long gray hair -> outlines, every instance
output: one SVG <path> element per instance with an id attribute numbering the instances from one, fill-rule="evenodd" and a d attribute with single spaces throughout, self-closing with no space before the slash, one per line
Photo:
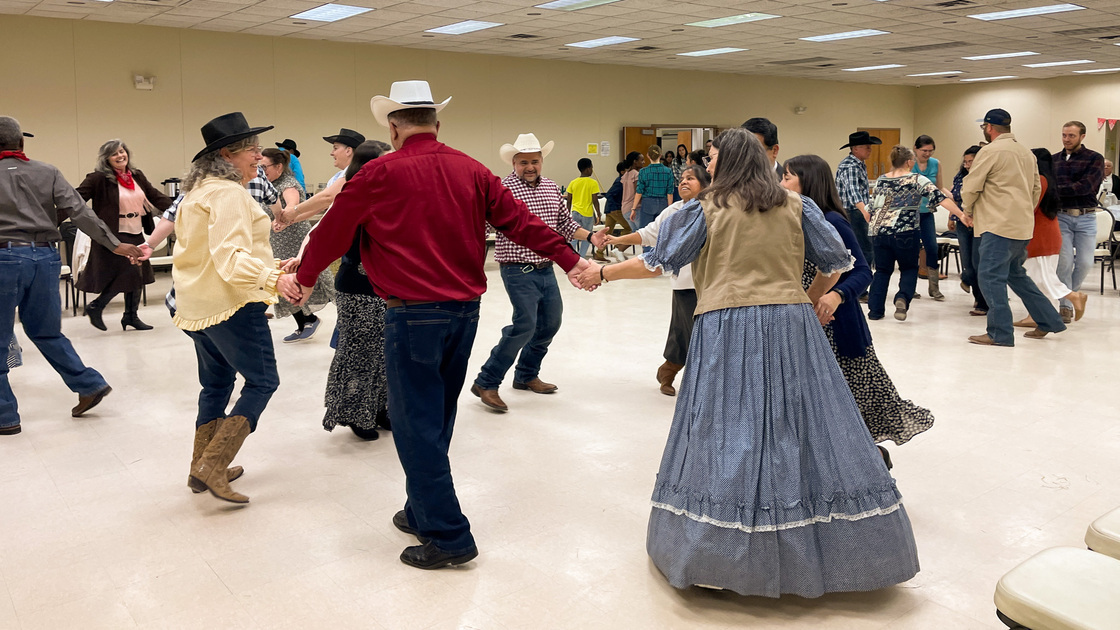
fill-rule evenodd
<path id="1" fill-rule="evenodd" d="M 115 177 L 116 170 L 109 163 L 109 158 L 122 148 L 123 148 L 128 156 L 128 163 L 126 169 L 131 172 L 136 169 L 133 164 L 131 151 L 123 141 L 119 139 L 111 139 L 103 144 L 99 149 L 95 170 L 105 174 L 110 177 Z"/>
<path id="2" fill-rule="evenodd" d="M 710 199 L 720 206 L 726 205 L 732 197 L 738 197 L 747 212 L 757 209 L 760 213 L 784 203 L 788 196 L 776 178 L 762 145 L 754 135 L 742 128 L 733 128 L 723 132 L 712 141 L 718 152 L 711 185 L 699 195 L 700 200 Z"/>
<path id="3" fill-rule="evenodd" d="M 193 162 L 181 188 L 183 193 L 188 192 L 200 184 L 204 179 L 212 177 L 234 181 L 240 183 L 242 178 L 242 172 L 220 155 L 221 149 L 228 149 L 232 154 L 254 146 L 258 143 L 258 136 L 252 136 L 205 154 Z"/>

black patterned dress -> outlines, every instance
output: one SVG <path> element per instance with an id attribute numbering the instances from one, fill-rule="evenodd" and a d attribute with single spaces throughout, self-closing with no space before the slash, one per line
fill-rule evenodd
<path id="1" fill-rule="evenodd" d="M 868 345 L 863 356 L 855 357 L 840 356 L 834 336 L 833 326 L 829 324 L 823 328 L 867 427 L 874 441 L 878 443 L 890 440 L 899 445 L 906 443 L 916 435 L 932 428 L 934 417 L 930 411 L 900 397 L 889 376 L 877 358 L 873 345 Z M 803 288 L 807 290 L 816 275 L 817 267 L 806 259 L 802 279 Z"/>
<path id="2" fill-rule="evenodd" d="M 321 309 L 334 299 L 333 274 L 328 267 L 319 275 L 311 296 L 303 306 L 297 308 L 281 295 L 273 308 L 277 318 L 284 318 L 299 310 L 308 316 Z M 310 221 L 299 221 L 278 232 L 270 233 L 270 243 L 275 258 L 280 261 L 297 256 L 304 240 L 312 227 Z M 306 194 L 293 175 L 284 174 L 272 183 L 283 201 L 283 192 L 293 187 L 299 191 L 301 201 Z M 270 208 L 262 205 L 271 219 L 275 219 Z"/>

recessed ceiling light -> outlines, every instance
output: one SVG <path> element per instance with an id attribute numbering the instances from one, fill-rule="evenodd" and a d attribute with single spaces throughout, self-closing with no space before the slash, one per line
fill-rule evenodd
<path id="1" fill-rule="evenodd" d="M 539 5 L 535 5 L 535 8 L 547 9 L 566 10 L 571 11 L 608 4 L 619 1 L 620 0 L 554 0 L 554 1 Z"/>
<path id="2" fill-rule="evenodd" d="M 948 71 L 934 72 L 914 74 L 906 75 L 909 77 L 920 77 L 939 76 L 946 75 L 961 74 L 963 71 Z"/>
<path id="3" fill-rule="evenodd" d="M 714 19 L 700 21 L 686 24 L 688 26 L 711 28 L 739 24 L 782 17 L 777 15 L 755 12 Z"/>
<path id="4" fill-rule="evenodd" d="M 532 13 L 527 13 L 528 16 L 539 16 L 542 14 L 538 12 L 530 12 Z"/>
<path id="5" fill-rule="evenodd" d="M 817 36 L 798 38 L 805 41 L 820 42 L 827 42 L 855 38 L 859 38 L 885 34 L 889 34 L 888 32 L 874 29 L 865 29 L 862 30 L 843 32 Z"/>
<path id="6" fill-rule="evenodd" d="M 565 46 L 581 48 L 593 48 L 636 41 L 639 41 L 639 38 L 635 38 L 615 36 L 607 37 L 566 44 Z"/>
<path id="7" fill-rule="evenodd" d="M 678 53 L 678 56 L 700 57 L 707 56 L 725 54 L 745 51 L 750 49 L 727 47 L 719 48 L 696 51 L 684 53 Z"/>
<path id="8" fill-rule="evenodd" d="M 289 16 L 292 18 L 328 22 L 334 22 L 368 12 L 374 9 L 332 3 L 328 3 L 312 9 Z"/>
<path id="9" fill-rule="evenodd" d="M 455 35 L 463 34 L 491 28 L 504 25 L 502 23 L 498 23 L 483 21 L 468 20 L 436 28 L 426 30 L 425 32 L 442 34 Z"/>
<path id="10" fill-rule="evenodd" d="M 1080 10 L 1084 9 L 1085 7 L 1073 4 L 1058 4 L 1052 5 L 1021 9 L 1003 11 L 970 15 L 966 17 L 986 21 L 1001 20 L 1014 18 L 1036 16 L 1056 13 Z"/>
<path id="11" fill-rule="evenodd" d="M 883 65 L 871 66 L 852 68 L 847 68 L 841 69 L 844 71 L 857 72 L 889 69 L 905 67 L 903 64 L 887 64 Z"/>
<path id="12" fill-rule="evenodd" d="M 1010 58 L 1037 55 L 1040 53 L 1027 51 L 1022 52 L 1006 53 L 977 56 L 961 57 L 965 60 L 985 60 Z"/>
<path id="13" fill-rule="evenodd" d="M 1075 65 L 1091 63 L 1095 63 L 1093 60 L 1081 60 L 1039 63 L 1031 64 L 1024 64 L 1024 67 L 1035 68 L 1054 67 L 1058 66 Z"/>
<path id="14" fill-rule="evenodd" d="M 1074 73 L 1089 74 L 1095 73 L 1099 73 L 1120 72 L 1120 67 L 1116 68 L 1093 69 L 1089 70 L 1081 70 L 1073 71 Z"/>
<path id="15" fill-rule="evenodd" d="M 960 82 L 974 82 L 989 81 L 1009 79 L 1014 79 L 1019 77 L 1013 76 L 1008 75 L 1006 76 L 1000 76 L 986 77 L 976 78 L 960 79 Z"/>
<path id="16" fill-rule="evenodd" d="M 683 29 L 678 28 L 676 29 L 671 29 L 671 32 L 682 32 L 685 30 Z"/>

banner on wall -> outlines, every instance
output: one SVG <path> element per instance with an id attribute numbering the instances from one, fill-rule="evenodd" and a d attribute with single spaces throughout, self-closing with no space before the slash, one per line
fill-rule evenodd
<path id="1" fill-rule="evenodd" d="M 1109 118 L 1098 118 L 1098 131 L 1100 131 L 1104 126 L 1107 123 L 1110 131 L 1114 129 L 1119 119 Z"/>

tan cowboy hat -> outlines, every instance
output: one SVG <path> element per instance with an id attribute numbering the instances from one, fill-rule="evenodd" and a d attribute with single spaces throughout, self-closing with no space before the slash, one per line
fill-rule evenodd
<path id="1" fill-rule="evenodd" d="M 550 153 L 554 146 L 554 142 L 550 141 L 542 146 L 537 138 L 533 133 L 527 134 L 520 134 L 513 144 L 504 144 L 499 150 L 500 156 L 505 163 L 511 163 L 513 158 L 519 153 L 532 153 L 541 152 L 542 159 Z"/>
<path id="2" fill-rule="evenodd" d="M 429 85 L 426 81 L 418 80 L 394 82 L 391 86 L 389 97 L 377 95 L 371 99 L 371 110 L 377 122 L 384 127 L 388 127 L 388 115 L 393 112 L 405 109 L 422 108 L 431 108 L 438 112 L 442 110 L 452 98 L 450 97 L 438 104 L 434 102 Z"/>

